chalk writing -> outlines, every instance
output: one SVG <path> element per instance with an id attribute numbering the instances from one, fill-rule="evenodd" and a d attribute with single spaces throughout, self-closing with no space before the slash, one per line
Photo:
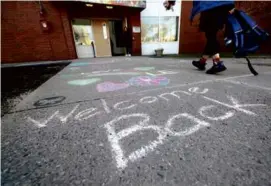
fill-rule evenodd
<path id="1" fill-rule="evenodd" d="M 28 117 L 28 120 L 32 122 L 38 127 L 40 127 L 38 128 L 44 127 L 48 125 L 46 124 L 54 118 L 58 118 L 62 123 L 66 123 L 69 117 L 71 117 L 74 112 L 76 111 L 79 106 L 80 105 L 76 105 L 66 116 L 63 116 L 63 115 L 59 113 L 59 111 L 54 112 L 50 117 L 42 122 L 43 121 L 38 121 L 33 119 L 30 117 Z"/>
<path id="2" fill-rule="evenodd" d="M 98 114 L 100 114 L 100 113 L 99 111 L 94 113 L 92 113 L 98 109 L 96 108 L 91 108 L 84 110 L 78 113 L 74 118 L 80 121 L 88 119 Z"/>
<path id="3" fill-rule="evenodd" d="M 146 96 L 148 97 L 144 97 L 139 100 L 141 104 L 142 103 L 149 103 L 147 104 L 155 102 L 158 100 L 157 97 L 156 97 Z"/>
<path id="4" fill-rule="evenodd" d="M 111 111 L 107 104 L 107 102 L 103 99 L 101 99 L 101 101 L 106 113 L 109 113 L 107 114 L 111 113 Z"/>
<path id="5" fill-rule="evenodd" d="M 179 96 L 181 95 L 176 93 L 179 93 L 187 95 L 191 95 L 191 94 L 185 91 L 171 91 L 173 92 L 168 93 L 170 92 L 163 93 L 157 96 L 167 101 L 168 101 L 170 100 L 166 97 L 164 96 L 169 95 L 175 97 L 179 99 L 182 98 Z"/>
<path id="6" fill-rule="evenodd" d="M 149 153 L 156 149 L 157 146 L 162 144 L 167 136 L 167 135 L 178 136 L 184 136 L 192 134 L 198 130 L 203 127 L 209 126 L 210 124 L 206 122 L 200 120 L 191 115 L 186 113 L 182 113 L 171 117 L 166 124 L 166 126 L 164 127 L 153 125 L 148 125 L 150 119 L 149 115 L 141 113 L 134 113 L 136 114 L 124 115 L 116 118 L 109 122 L 104 125 L 107 130 L 108 135 L 108 139 L 111 144 L 113 156 L 115 157 L 116 163 L 117 168 L 124 169 L 129 161 L 133 162 L 145 156 Z M 121 146 L 120 141 L 124 138 L 128 137 L 130 135 L 143 130 L 150 130 L 156 132 L 158 135 L 157 139 L 148 143 L 148 144 L 141 147 L 130 154 L 126 158 L 124 155 L 124 151 Z M 185 131 L 173 132 L 170 128 L 176 119 L 183 118 L 181 117 L 189 119 L 195 123 L 196 125 L 184 130 Z M 115 125 L 120 121 L 125 119 L 127 120 L 131 118 L 141 118 L 140 122 L 136 125 L 129 127 L 118 132 L 115 131 Z"/>
<path id="7" fill-rule="evenodd" d="M 128 102 L 129 103 L 130 102 L 128 99 L 127 101 L 123 101 L 119 102 L 114 105 L 114 108 L 120 110 L 125 110 L 130 109 L 136 106 L 136 104 L 132 104 L 128 106 L 124 107 L 120 107 L 120 105 L 121 105 Z"/>
<path id="8" fill-rule="evenodd" d="M 205 88 L 192 87 L 187 90 L 189 91 L 179 90 L 173 90 L 175 91 L 161 93 L 155 96 L 146 96 L 138 98 L 138 100 L 127 100 L 111 103 L 112 105 L 108 104 L 105 99 L 101 99 L 100 102 L 101 107 L 93 107 L 80 110 L 78 103 L 69 113 L 63 114 L 58 110 L 45 119 L 38 120 L 28 117 L 28 121 L 29 121 L 39 128 L 46 127 L 48 123 L 57 118 L 63 125 L 71 118 L 80 121 L 91 119 L 95 116 L 104 116 L 105 114 L 118 113 L 121 111 L 129 112 L 127 111 L 137 110 L 139 106 L 146 106 L 146 104 L 153 104 L 161 100 L 169 102 L 173 100 L 177 101 L 181 99 L 187 100 L 188 97 L 193 98 L 192 96 L 195 95 L 213 104 L 209 104 L 197 107 L 196 111 L 199 118 L 189 113 L 185 112 L 175 113 L 169 116 L 164 124 L 154 125 L 155 121 L 150 119 L 150 114 L 146 113 L 132 113 L 119 116 L 116 117 L 110 121 L 105 121 L 104 127 L 107 133 L 107 137 L 110 145 L 114 161 L 118 169 L 122 170 L 127 167 L 129 163 L 138 161 L 143 157 L 149 154 L 165 143 L 167 139 L 174 137 L 182 137 L 190 135 L 208 126 L 211 126 L 210 121 L 223 121 L 228 119 L 234 117 L 236 113 L 242 113 L 251 116 L 256 116 L 258 115 L 247 108 L 262 107 L 267 105 L 263 104 L 241 104 L 238 100 L 231 96 L 227 96 L 228 101 L 225 103 L 205 95 L 209 90 Z M 153 140 L 140 145 L 137 149 L 127 154 L 130 149 L 124 149 L 122 144 L 123 140 L 128 140 L 131 135 L 141 134 L 143 131 L 157 134 Z M 214 108 L 216 110 L 221 109 L 221 114 L 217 116 L 217 112 L 213 112 Z M 126 125 L 120 128 L 119 125 L 123 125 L 126 121 Z M 224 111 L 225 106 L 228 111 Z M 191 123 L 188 127 L 187 123 Z"/>
<path id="9" fill-rule="evenodd" d="M 215 121 L 220 120 L 224 120 L 229 118 L 233 116 L 235 112 L 233 111 L 229 111 L 224 114 L 224 115 L 217 117 L 213 117 L 209 116 L 204 112 L 206 112 L 211 109 L 217 107 L 213 105 L 208 105 L 210 106 L 204 106 L 199 109 L 199 111 L 200 115 L 204 117 L 210 119 L 208 120 L 213 120 Z"/>
<path id="10" fill-rule="evenodd" d="M 209 126 L 210 124 L 195 117 L 187 113 L 183 113 L 175 115 L 170 118 L 169 119 L 166 124 L 165 129 L 167 131 L 168 131 L 170 135 L 177 136 L 186 136 L 191 134 L 195 132 L 203 127 Z M 190 120 L 197 124 L 197 125 L 194 126 L 184 130 L 184 131 L 177 132 L 173 132 L 170 128 L 174 125 L 174 121 L 177 119 L 181 119 L 179 118 L 185 118 Z"/>
<path id="11" fill-rule="evenodd" d="M 153 76 L 158 76 L 167 75 L 171 75 L 179 73 L 180 72 L 171 71 L 163 70 L 159 70 L 156 72 L 146 72 L 146 75 Z"/>
<path id="12" fill-rule="evenodd" d="M 155 67 L 137 67 L 135 68 L 134 69 L 134 70 L 141 71 L 146 71 L 155 70 Z"/>
<path id="13" fill-rule="evenodd" d="M 248 107 L 263 106 L 267 106 L 264 104 L 246 104 L 240 105 L 236 99 L 230 96 L 228 96 L 228 97 L 233 104 L 234 105 L 230 105 L 226 103 L 221 102 L 217 100 L 204 96 L 202 97 L 205 98 L 205 99 L 213 102 L 224 106 L 230 108 L 234 109 L 234 110 L 242 112 L 246 114 L 255 116 L 258 115 L 253 112 L 242 108 L 243 107 Z"/>
<path id="14" fill-rule="evenodd" d="M 191 87 L 193 88 L 189 88 L 188 90 L 193 93 L 204 94 L 208 92 L 208 89 L 206 88 L 204 88 L 201 92 L 198 87 Z"/>

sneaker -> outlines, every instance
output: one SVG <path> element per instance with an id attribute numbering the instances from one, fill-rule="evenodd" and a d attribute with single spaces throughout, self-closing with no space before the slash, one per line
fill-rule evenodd
<path id="1" fill-rule="evenodd" d="M 222 61 L 216 64 L 214 63 L 212 67 L 205 72 L 208 74 L 215 74 L 226 70 L 227 69 L 224 65 Z"/>
<path id="2" fill-rule="evenodd" d="M 199 70 L 205 70 L 206 63 L 202 63 L 199 61 L 194 61 L 192 62 L 193 66 L 197 67 Z"/>

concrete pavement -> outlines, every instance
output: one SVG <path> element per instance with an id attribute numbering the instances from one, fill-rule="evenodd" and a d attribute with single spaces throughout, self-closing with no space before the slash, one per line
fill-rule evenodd
<path id="1" fill-rule="evenodd" d="M 146 57 L 116 57 L 81 61 L 72 63 L 33 92 L 25 99 L 9 114 L 2 118 L 2 185 L 130 185 L 270 185 L 271 169 L 271 115 L 271 66 L 254 66 L 260 75 L 255 77 L 249 71 L 247 66 L 232 59 L 224 60 L 228 70 L 218 75 L 208 75 L 193 68 L 189 59 L 152 58 Z M 268 63 L 271 59 L 265 59 Z"/>

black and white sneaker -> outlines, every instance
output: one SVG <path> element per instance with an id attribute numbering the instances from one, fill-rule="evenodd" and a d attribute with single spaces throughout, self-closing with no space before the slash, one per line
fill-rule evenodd
<path id="1" fill-rule="evenodd" d="M 199 70 L 205 70 L 206 63 L 203 63 L 199 61 L 192 61 L 193 66 L 197 67 Z"/>
<path id="2" fill-rule="evenodd" d="M 208 74 L 215 74 L 226 70 L 227 69 L 224 65 L 222 61 L 219 62 L 215 64 L 215 62 L 212 67 L 205 72 Z"/>

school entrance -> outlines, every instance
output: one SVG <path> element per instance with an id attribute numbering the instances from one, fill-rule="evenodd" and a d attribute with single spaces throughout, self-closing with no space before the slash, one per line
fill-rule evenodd
<path id="1" fill-rule="evenodd" d="M 124 56 L 126 52 L 127 39 L 123 38 L 124 27 L 128 27 L 129 40 L 132 44 L 131 49 L 131 55 L 141 55 L 141 40 L 140 17 L 140 13 L 145 7 L 145 3 L 142 1 L 126 1 L 121 4 L 115 4 L 116 1 L 109 2 L 110 4 L 97 3 L 81 2 L 76 2 L 65 2 L 65 7 L 69 15 L 72 31 L 72 35 L 77 56 L 77 58 L 109 57 L 112 56 Z"/>
<path id="2" fill-rule="evenodd" d="M 118 56 L 125 55 L 125 42 L 123 42 L 122 37 L 123 27 L 126 26 L 123 20 L 96 19 L 72 19 L 72 26 L 75 45 L 78 58 L 84 58 L 103 57 Z"/>

